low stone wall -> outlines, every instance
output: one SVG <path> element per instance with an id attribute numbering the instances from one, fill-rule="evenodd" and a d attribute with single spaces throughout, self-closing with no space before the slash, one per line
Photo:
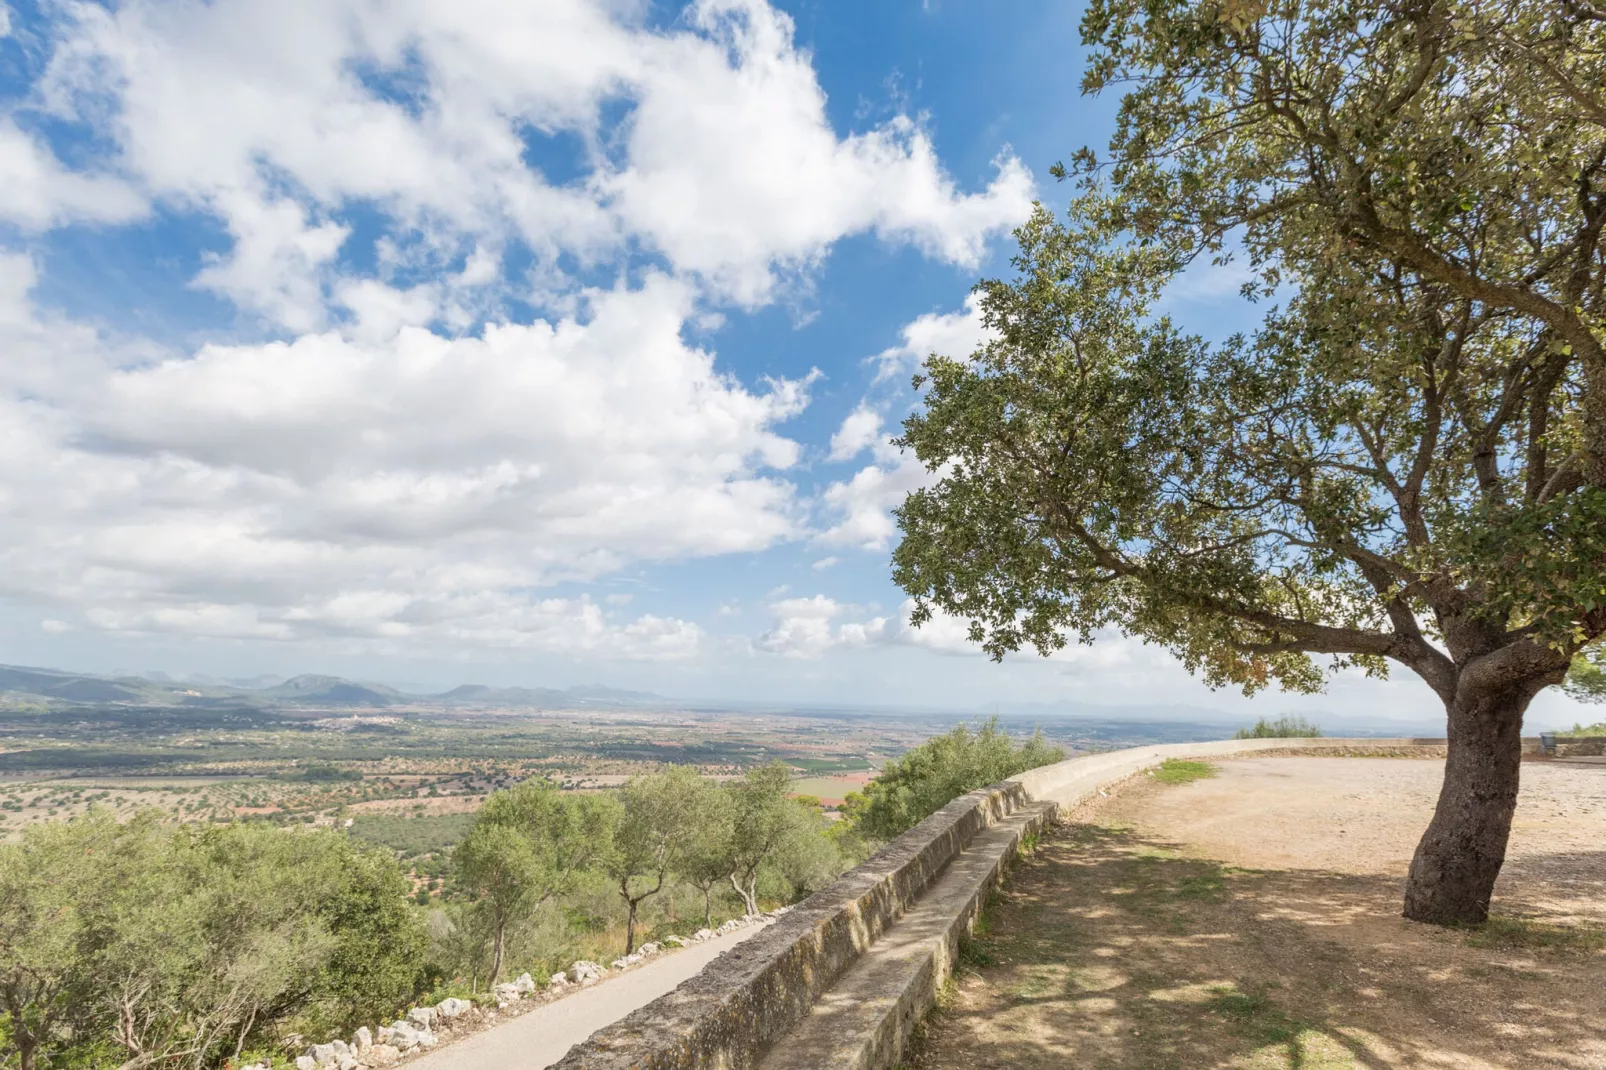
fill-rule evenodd
<path id="1" fill-rule="evenodd" d="M 1577 757 L 1606 755 L 1606 736 L 1576 736 L 1572 737 L 1558 737 L 1556 741 L 1555 757 Z"/>
<path id="2" fill-rule="evenodd" d="M 1011 780 L 961 796 L 796 908 L 768 929 L 721 956 L 696 977 L 578 1045 L 554 1067 L 565 1070 L 749 1070 L 806 1015 L 813 1003 L 918 896 L 977 833 L 1029 803 L 1047 800 L 1067 808 L 1101 788 L 1172 758 L 1208 758 L 1244 754 L 1443 756 L 1444 739 L 1315 739 L 1238 740 L 1149 746 L 1084 756 L 1032 770 Z"/>
<path id="3" fill-rule="evenodd" d="M 910 903 L 977 832 L 1028 801 L 1020 783 L 1007 782 L 962 796 L 877 852 L 874 856 L 798 906 L 770 928 L 721 956 L 713 967 L 571 1050 L 556 1066 L 565 1070 L 678 1070 L 682 1068 L 744 1068 L 753 1066 L 766 1048 L 798 1022 L 815 1000 Z"/>

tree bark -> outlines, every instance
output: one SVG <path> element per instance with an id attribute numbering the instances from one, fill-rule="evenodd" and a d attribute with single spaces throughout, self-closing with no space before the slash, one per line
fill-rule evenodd
<path id="1" fill-rule="evenodd" d="M 627 924 L 627 941 L 624 954 L 628 956 L 634 951 L 635 943 L 635 935 L 637 920 L 637 912 L 639 900 L 627 898 L 628 909 Z"/>
<path id="2" fill-rule="evenodd" d="M 712 928 L 712 914 L 711 901 L 712 883 L 709 883 L 703 890 L 705 901 L 705 928 Z"/>
<path id="3" fill-rule="evenodd" d="M 1549 680 L 1517 681 L 1476 691 L 1462 686 L 1448 705 L 1448 756 L 1441 791 L 1432 821 L 1418 845 L 1409 870 L 1403 912 L 1407 919 L 1440 925 L 1479 925 L 1487 920 L 1494 885 L 1503 864 L 1519 789 L 1522 716 L 1532 698 Z"/>
<path id="4" fill-rule="evenodd" d="M 493 944 L 493 957 L 488 982 L 488 988 L 494 988 L 497 982 L 502 964 L 504 952 L 504 943 L 506 920 L 498 920 L 496 925 Z"/>

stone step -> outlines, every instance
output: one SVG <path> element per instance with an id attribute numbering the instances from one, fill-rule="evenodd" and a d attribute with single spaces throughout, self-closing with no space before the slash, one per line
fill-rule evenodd
<path id="1" fill-rule="evenodd" d="M 952 971 L 961 938 L 968 934 L 987 896 L 1002 877 L 1023 836 L 1042 827 L 1053 815 L 1053 802 L 1030 803 L 976 834 L 903 915 L 882 933 L 815 1003 L 800 1024 L 773 1046 L 760 1063 L 760 1070 L 883 1070 L 896 1064 L 915 1025 L 921 1020 Z"/>

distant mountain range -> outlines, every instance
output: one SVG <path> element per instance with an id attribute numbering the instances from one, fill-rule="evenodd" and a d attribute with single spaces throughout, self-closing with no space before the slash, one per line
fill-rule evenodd
<path id="1" fill-rule="evenodd" d="M 566 709 L 635 707 L 664 703 L 662 695 L 596 686 L 581 686 L 564 689 L 508 687 L 467 684 L 439 694 L 410 694 L 383 684 L 359 682 L 335 676 L 304 674 L 279 682 L 277 677 L 264 677 L 250 682 L 267 686 L 240 686 L 245 682 L 193 681 L 176 680 L 163 673 L 106 676 L 28 667 L 0 666 L 0 698 L 6 705 L 33 704 L 52 706 L 107 703 L 188 706 L 246 705 L 276 707 L 349 707 L 366 708 L 408 705 Z"/>

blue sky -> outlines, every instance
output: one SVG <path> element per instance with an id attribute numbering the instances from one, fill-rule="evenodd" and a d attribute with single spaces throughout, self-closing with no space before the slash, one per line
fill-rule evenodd
<path id="1" fill-rule="evenodd" d="M 1255 714 L 1292 708 L 1433 717 L 1421 685 L 1344 680 L 1314 701 L 1209 693 L 1164 655 L 1118 637 L 1045 661 L 1027 656 L 996 667 L 967 648 L 959 621 L 913 632 L 888 574 L 892 506 L 927 475 L 886 443 L 914 402 L 907 378 L 926 352 L 967 353 L 982 336 L 967 292 L 978 277 L 1007 270 L 1011 231 L 1038 198 L 1061 201 L 1049 165 L 1106 134 L 1114 102 L 1080 97 L 1076 4 L 939 0 L 861 4 L 711 0 L 689 6 L 626 1 L 135 0 L 111 4 L 6 0 L 0 38 L 0 342 L 4 344 L 0 629 L 9 662 L 235 675 L 324 671 L 411 684 L 604 682 L 705 698 L 986 707 L 994 704 L 1201 705 Z M 1215 336 L 1247 321 L 1230 270 L 1190 276 L 1168 300 L 1192 329 Z"/>

